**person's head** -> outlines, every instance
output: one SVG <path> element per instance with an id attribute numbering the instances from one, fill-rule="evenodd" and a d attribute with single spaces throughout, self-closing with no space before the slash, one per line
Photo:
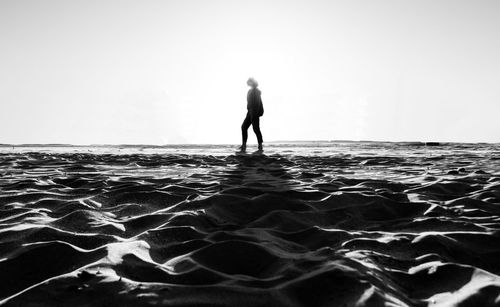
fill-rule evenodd
<path id="1" fill-rule="evenodd" d="M 256 88 L 258 86 L 258 82 L 252 77 L 247 80 L 247 85 L 253 88 Z"/>

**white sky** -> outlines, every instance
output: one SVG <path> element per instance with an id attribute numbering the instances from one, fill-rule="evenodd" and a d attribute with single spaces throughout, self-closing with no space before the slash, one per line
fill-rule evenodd
<path id="1" fill-rule="evenodd" d="M 36 143 L 109 144 L 132 143 L 155 144 L 182 143 L 240 143 L 240 126 L 246 112 L 246 79 L 252 75 L 259 81 L 265 110 L 261 123 L 264 140 L 324 140 L 345 139 L 358 140 L 500 142 L 500 0 L 433 0 L 259 1 L 215 0 L 144 1 L 0 0 L 0 143 Z M 257 141 L 250 127 L 249 142 Z"/>

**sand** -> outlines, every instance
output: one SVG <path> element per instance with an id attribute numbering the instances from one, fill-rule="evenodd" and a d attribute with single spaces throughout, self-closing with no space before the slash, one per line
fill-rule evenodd
<path id="1" fill-rule="evenodd" d="M 500 306 L 500 146 L 481 144 L 449 144 L 439 145 L 379 143 L 310 143 L 267 146 L 265 154 L 238 155 L 228 146 L 187 146 L 164 148 L 72 148 L 3 148 L 0 152 L 0 302 L 6 306 L 377 306 Z"/>

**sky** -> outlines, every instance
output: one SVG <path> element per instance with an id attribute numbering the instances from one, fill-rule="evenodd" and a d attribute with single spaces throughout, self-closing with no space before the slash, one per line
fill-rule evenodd
<path id="1" fill-rule="evenodd" d="M 260 124 L 265 141 L 295 140 L 449 141 L 456 142 L 500 142 L 500 0 L 303 0 L 264 1 L 214 0 L 118 0 L 0 0 L 0 143 L 141 144 L 216 143 L 240 143 L 241 137 L 240 126 L 246 114 L 246 80 L 251 76 L 259 81 L 265 112 Z M 250 128 L 248 141 L 255 144 L 256 138 Z"/>

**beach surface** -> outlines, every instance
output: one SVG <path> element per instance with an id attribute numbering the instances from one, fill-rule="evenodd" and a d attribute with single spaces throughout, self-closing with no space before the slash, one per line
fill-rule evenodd
<path id="1" fill-rule="evenodd" d="M 236 154 L 234 146 L 105 147 L 40 146 L 39 147 L 0 147 L 0 304 L 7 306 L 384 306 L 500 306 L 500 144 L 447 144 L 391 143 L 313 142 L 267 145 L 265 153 Z"/>

